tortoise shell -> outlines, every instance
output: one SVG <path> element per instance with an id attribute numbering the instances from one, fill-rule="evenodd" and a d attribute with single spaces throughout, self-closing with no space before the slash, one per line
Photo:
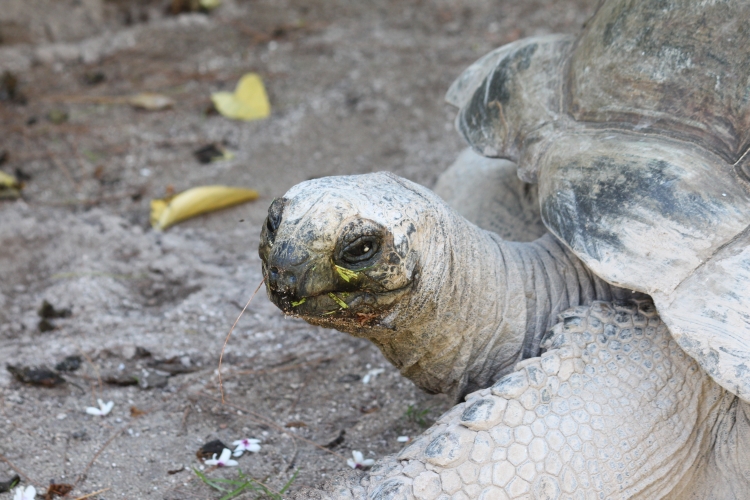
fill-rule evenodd
<path id="1" fill-rule="evenodd" d="M 542 36 L 521 40 L 493 51 L 466 70 L 450 88 L 446 99 L 460 108 L 456 127 L 476 150 L 488 156 L 507 158 L 516 162 L 522 180 L 538 183 L 540 207 L 544 224 L 599 276 L 615 285 L 650 294 L 677 343 L 721 385 L 750 403 L 750 154 L 750 2 L 743 0 L 612 0 L 603 2 L 580 36 Z"/>

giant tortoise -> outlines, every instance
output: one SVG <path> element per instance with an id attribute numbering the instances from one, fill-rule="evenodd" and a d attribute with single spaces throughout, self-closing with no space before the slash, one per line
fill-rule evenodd
<path id="1" fill-rule="evenodd" d="M 402 373 L 425 391 L 451 393 L 460 402 L 398 455 L 382 458 L 369 473 L 353 471 L 302 498 L 385 499 L 750 499 L 750 157 L 750 3 L 746 0 L 605 0 L 579 36 L 543 36 L 524 39 L 497 49 L 468 68 L 449 89 L 447 100 L 460 108 L 456 126 L 477 153 L 502 160 L 462 156 L 440 188 L 455 208 L 424 187 L 387 173 L 317 179 L 298 185 L 272 203 L 261 237 L 260 253 L 269 298 L 287 314 L 371 340 Z M 519 180 L 508 180 L 507 171 L 517 166 Z M 538 213 L 548 232 L 539 237 Z"/>

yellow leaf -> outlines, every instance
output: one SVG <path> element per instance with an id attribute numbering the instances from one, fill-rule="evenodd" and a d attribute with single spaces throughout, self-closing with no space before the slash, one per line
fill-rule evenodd
<path id="1" fill-rule="evenodd" d="M 207 10 L 211 10 L 218 7 L 221 3 L 221 0 L 199 0 L 199 3 L 202 8 Z"/>
<path id="2" fill-rule="evenodd" d="M 329 292 L 328 294 L 331 299 L 335 302 L 343 309 L 347 309 L 348 305 L 340 298 L 334 293 L 333 292 Z"/>
<path id="3" fill-rule="evenodd" d="M 238 83 L 234 93 L 226 92 L 217 92 L 212 94 L 211 98 L 217 110 L 224 116 L 228 118 L 249 121 L 267 118 L 270 114 L 270 104 L 260 76 L 254 73 L 248 73 L 243 76 Z"/>
<path id="4" fill-rule="evenodd" d="M 23 187 L 23 184 L 21 183 L 13 176 L 0 171 L 0 200 L 14 200 L 20 198 L 20 191 Z"/>
<path id="5" fill-rule="evenodd" d="M 212 157 L 212 161 L 227 161 L 231 160 L 235 158 L 235 154 L 232 152 L 228 150 L 224 149 L 221 156 L 213 158 Z"/>
<path id="6" fill-rule="evenodd" d="M 192 217 L 257 199 L 258 195 L 257 191 L 249 189 L 224 186 L 202 186 L 189 189 L 172 197 L 164 199 L 155 199 L 151 201 L 151 213 L 150 220 L 152 225 L 155 229 L 162 230 L 176 223 Z"/>
<path id="7" fill-rule="evenodd" d="M 341 277 L 343 279 L 347 282 L 349 282 L 353 279 L 355 279 L 359 276 L 358 272 L 354 271 L 341 267 L 335 264 L 334 267 L 337 272 Z"/>
<path id="8" fill-rule="evenodd" d="M 159 227 L 159 222 L 168 205 L 168 199 L 153 199 L 150 203 L 151 212 L 150 213 L 150 222 L 153 228 L 157 228 L 164 229 L 161 227 Z"/>
<path id="9" fill-rule="evenodd" d="M 166 109 L 171 107 L 175 104 L 174 100 L 169 97 L 160 94 L 150 93 L 141 93 L 131 96 L 127 99 L 128 103 L 134 107 L 150 111 L 157 111 Z"/>
<path id="10" fill-rule="evenodd" d="M 7 188 L 15 188 L 17 189 L 22 187 L 18 180 L 13 176 L 4 172 L 0 171 L 0 187 Z"/>

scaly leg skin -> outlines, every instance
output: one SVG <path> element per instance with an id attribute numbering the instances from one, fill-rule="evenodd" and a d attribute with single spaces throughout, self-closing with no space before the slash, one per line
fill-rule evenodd
<path id="1" fill-rule="evenodd" d="M 565 311 L 559 324 L 549 332 L 542 346 L 549 350 L 540 357 L 525 360 L 492 387 L 469 395 L 466 402 L 451 409 L 429 430 L 399 454 L 379 461 L 369 475 L 355 474 L 340 477 L 322 491 L 302 493 L 307 499 L 431 500 L 578 499 L 750 498 L 750 463 L 748 452 L 748 405 L 716 384 L 674 341 L 649 300 L 616 304 L 601 302 Z"/>

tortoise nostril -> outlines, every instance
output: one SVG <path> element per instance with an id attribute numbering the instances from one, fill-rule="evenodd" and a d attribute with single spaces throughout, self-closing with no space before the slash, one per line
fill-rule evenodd
<path id="1" fill-rule="evenodd" d="M 277 266 L 273 266 L 268 269 L 269 275 L 268 277 L 270 288 L 286 293 L 293 293 L 295 290 L 297 282 L 296 276 L 293 271 L 286 269 L 281 269 Z"/>
<path id="2" fill-rule="evenodd" d="M 274 266 L 268 269 L 268 284 L 272 290 L 278 289 L 280 274 L 279 268 Z"/>

